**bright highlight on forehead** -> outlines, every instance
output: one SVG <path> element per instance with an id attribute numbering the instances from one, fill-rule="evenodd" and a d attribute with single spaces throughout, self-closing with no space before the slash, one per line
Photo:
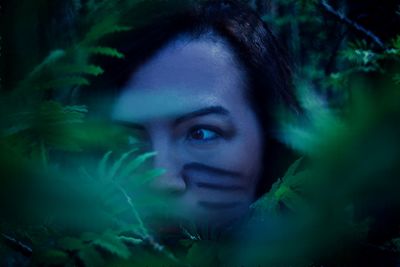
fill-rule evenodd
<path id="1" fill-rule="evenodd" d="M 234 93 L 233 88 L 244 88 L 243 74 L 229 45 L 219 37 L 210 34 L 197 39 L 187 36 L 181 36 L 168 44 L 157 53 L 134 73 L 117 101 L 116 108 L 113 115 L 114 119 L 142 121 L 158 117 L 174 116 L 210 105 L 224 105 L 223 101 L 226 95 Z"/>

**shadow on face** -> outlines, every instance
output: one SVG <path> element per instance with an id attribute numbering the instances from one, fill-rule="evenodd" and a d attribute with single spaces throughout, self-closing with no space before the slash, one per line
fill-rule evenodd
<path id="1" fill-rule="evenodd" d="M 261 128 L 255 114 L 245 96 L 246 84 L 245 75 L 229 46 L 223 39 L 213 35 L 205 36 L 196 39 L 181 36 L 168 44 L 135 72 L 118 97 L 112 112 L 113 120 L 123 123 L 136 130 L 143 131 L 151 147 L 157 154 L 152 163 L 154 168 L 165 168 L 165 174 L 152 180 L 151 187 L 158 194 L 164 194 L 169 196 L 170 211 L 174 211 L 182 217 L 201 223 L 220 225 L 236 220 L 246 214 L 249 206 L 254 199 L 256 187 L 261 171 L 262 165 L 261 161 L 263 144 Z"/>

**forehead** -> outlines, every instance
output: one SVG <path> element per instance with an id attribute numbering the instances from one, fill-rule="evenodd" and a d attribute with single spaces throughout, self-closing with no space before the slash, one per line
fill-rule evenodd
<path id="1" fill-rule="evenodd" d="M 206 36 L 195 39 L 185 36 L 181 36 L 168 44 L 135 72 L 131 76 L 129 81 L 123 89 L 116 103 L 113 116 L 119 115 L 117 119 L 128 120 L 136 119 L 140 120 L 159 115 L 173 115 L 210 105 L 220 105 L 227 106 L 243 104 L 245 83 L 244 78 L 244 73 L 237 61 L 231 48 L 223 39 L 215 36 Z M 120 117 L 124 115 L 129 117 Z"/>

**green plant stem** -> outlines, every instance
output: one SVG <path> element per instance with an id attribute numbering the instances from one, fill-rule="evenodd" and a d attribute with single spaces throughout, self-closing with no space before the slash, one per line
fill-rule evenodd
<path id="1" fill-rule="evenodd" d="M 145 227 L 143 222 L 131 198 L 122 186 L 121 186 L 117 183 L 115 183 L 117 188 L 119 189 L 124 196 L 134 215 L 139 224 L 139 226 L 142 232 L 144 238 L 147 239 L 149 238 L 149 235 L 146 227 Z"/>
<path id="2" fill-rule="evenodd" d="M 160 252 L 167 256 L 170 259 L 178 263 L 179 261 L 173 254 L 165 250 L 163 246 L 155 241 L 149 234 L 147 229 L 144 224 L 138 212 L 133 203 L 132 199 L 128 194 L 124 188 L 117 183 L 115 183 L 116 187 L 120 190 L 126 199 L 129 206 L 130 206 L 133 213 L 135 217 L 139 224 L 139 226 L 142 232 L 142 236 L 145 241 L 149 242 L 149 243 L 155 250 Z"/>

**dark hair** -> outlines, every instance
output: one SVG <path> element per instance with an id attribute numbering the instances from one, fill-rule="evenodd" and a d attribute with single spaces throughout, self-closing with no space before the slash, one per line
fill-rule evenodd
<path id="1" fill-rule="evenodd" d="M 264 165 L 265 171 L 258 187 L 258 195 L 263 194 L 280 172 L 278 165 L 287 159 L 287 150 L 271 138 L 271 129 L 275 129 L 273 113 L 278 105 L 283 105 L 292 110 L 297 110 L 298 106 L 293 95 L 291 71 L 285 52 L 278 43 L 275 37 L 255 11 L 251 10 L 247 5 L 233 0 L 212 0 L 210 1 L 198 1 L 167 15 L 161 17 L 133 32 L 123 35 L 117 46 L 125 55 L 125 59 L 114 63 L 106 69 L 116 88 L 122 88 L 134 71 L 161 48 L 179 35 L 187 34 L 196 38 L 210 32 L 214 33 L 225 40 L 231 47 L 239 63 L 243 67 L 247 77 L 248 87 L 248 98 L 263 128 L 265 145 Z"/>

